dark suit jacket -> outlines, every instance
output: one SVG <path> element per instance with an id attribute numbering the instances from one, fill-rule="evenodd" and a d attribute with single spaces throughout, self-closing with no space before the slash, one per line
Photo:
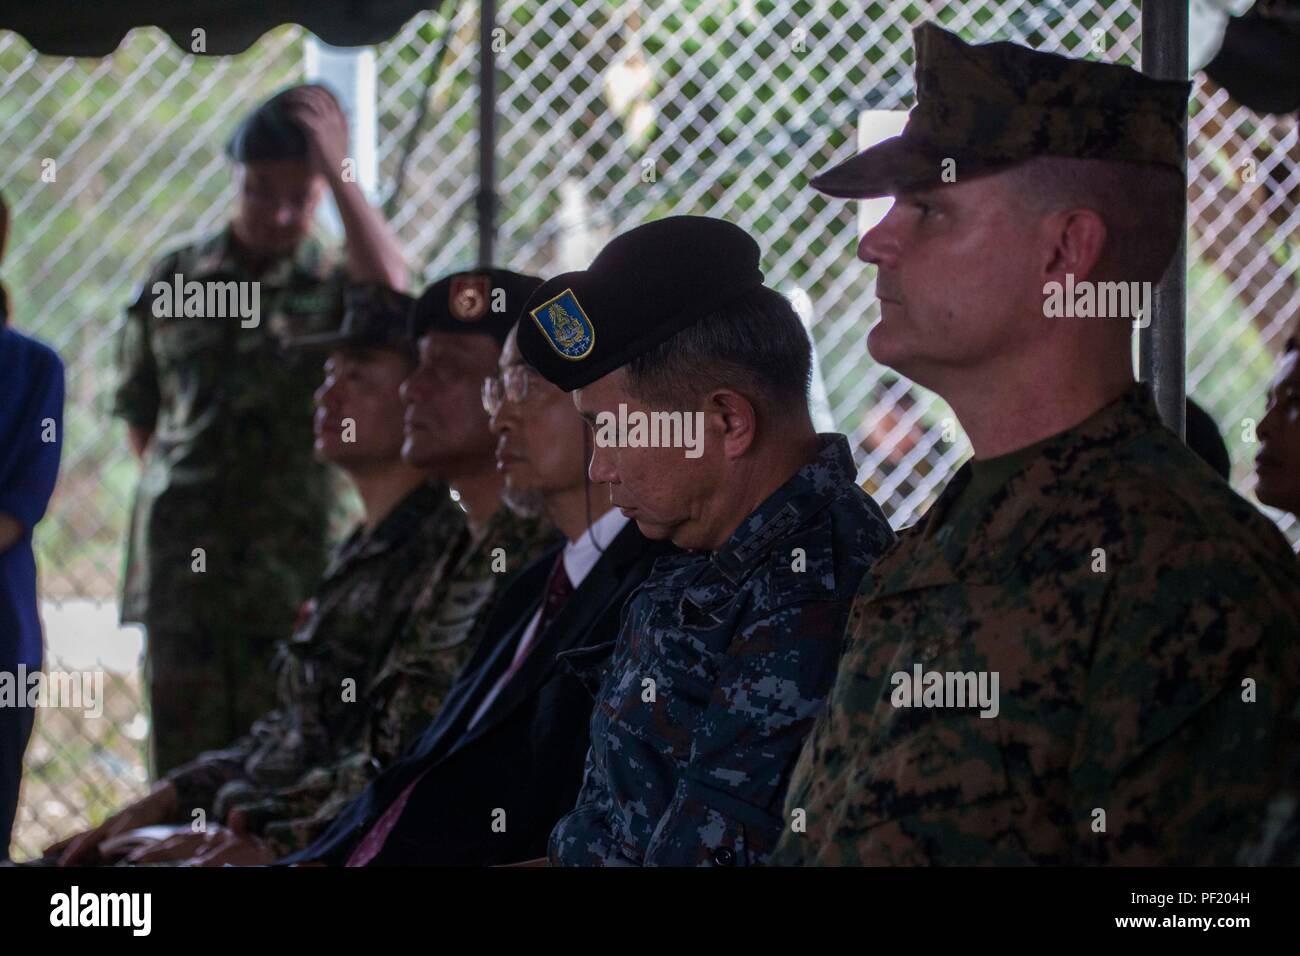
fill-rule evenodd
<path id="1" fill-rule="evenodd" d="M 544 856 L 550 829 L 576 801 L 589 742 L 588 726 L 594 701 L 591 692 L 555 657 L 562 652 L 611 644 L 617 638 L 622 607 L 630 593 L 646 578 L 656 557 L 677 552 L 668 542 L 648 542 L 631 521 L 612 542 L 548 628 L 539 636 L 530 654 L 478 724 L 467 733 L 468 722 L 513 657 L 520 638 L 539 605 L 559 548 L 552 549 L 519 573 L 505 591 L 479 645 L 447 697 L 437 717 L 412 748 L 371 783 L 314 845 L 282 862 L 320 861 L 342 866 L 371 826 L 413 780 L 420 779 L 374 865 L 493 865 Z"/>

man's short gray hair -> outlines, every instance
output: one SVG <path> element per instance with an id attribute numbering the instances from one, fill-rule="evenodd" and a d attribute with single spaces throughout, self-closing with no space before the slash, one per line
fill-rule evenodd
<path id="1" fill-rule="evenodd" d="M 1046 156 L 1032 159 L 1013 167 L 1014 187 L 1026 207 L 1040 214 L 1081 207 L 1096 211 L 1107 227 L 1107 239 L 1096 268 L 1100 279 L 1159 282 L 1185 231 L 1186 186 L 1181 174 L 1172 168 L 1156 164 Z"/>
<path id="2" fill-rule="evenodd" d="M 811 343 L 802 323 L 788 299 L 770 288 L 760 287 L 698 321 L 627 364 L 627 390 L 645 401 L 669 407 L 692 407 L 711 389 L 729 386 L 779 414 L 807 407 L 811 368 Z"/>

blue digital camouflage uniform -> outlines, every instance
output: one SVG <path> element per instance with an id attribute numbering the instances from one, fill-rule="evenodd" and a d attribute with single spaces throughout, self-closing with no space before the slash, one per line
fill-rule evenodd
<path id="1" fill-rule="evenodd" d="M 1300 578 L 1285 540 L 1271 522 L 1235 493 L 1161 423 L 1147 386 L 1136 386 L 1084 422 L 1039 444 L 1027 463 L 992 494 L 977 523 L 949 541 L 947 514 L 971 478 L 971 465 L 963 466 L 929 512 L 877 563 L 854 608 L 847 644 L 827 707 L 805 745 L 789 788 L 785 811 L 806 813 L 805 826 L 786 831 L 773 860 L 779 864 L 880 865 L 1076 864 L 1175 865 L 1231 864 L 1258 829 L 1300 745 L 1295 723 L 1300 625 Z M 998 714 L 988 718 L 947 698 L 917 707 L 900 695 L 894 677 L 920 667 L 924 673 L 998 675 Z"/>
<path id="2" fill-rule="evenodd" d="M 325 566 L 334 478 L 313 456 L 313 393 L 323 378 L 321 357 L 284 348 L 291 339 L 335 330 L 340 323 L 346 274 L 341 258 L 311 238 L 259 278 L 259 323 L 247 328 L 239 316 L 153 314 L 155 283 L 253 281 L 232 254 L 229 228 L 165 255 L 152 269 L 139 298 L 129 307 L 119 339 L 113 411 L 130 425 L 152 430 L 134 502 L 123 583 L 122 620 L 146 625 L 155 771 L 161 774 L 207 749 L 224 746 L 274 704 L 273 655 Z"/>
<path id="3" fill-rule="evenodd" d="M 783 828 L 781 802 L 792 764 L 832 679 L 853 594 L 873 561 L 894 538 L 876 503 L 855 484 L 855 470 L 845 437 L 823 436 L 823 450 L 746 518 L 721 550 L 659 559 L 649 578 L 629 600 L 611 660 L 605 666 L 590 727 L 592 745 L 577 806 L 556 825 L 548 854 L 553 865 L 741 865 L 765 862 Z"/>

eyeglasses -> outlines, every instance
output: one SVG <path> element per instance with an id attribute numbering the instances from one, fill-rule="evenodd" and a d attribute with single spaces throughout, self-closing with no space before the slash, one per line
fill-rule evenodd
<path id="1" fill-rule="evenodd" d="M 511 365 L 502 374 L 485 378 L 482 389 L 482 400 L 484 409 L 490 415 L 496 415 L 506 400 L 515 403 L 521 403 L 528 397 L 530 380 L 532 376 L 531 370 L 526 365 Z"/>

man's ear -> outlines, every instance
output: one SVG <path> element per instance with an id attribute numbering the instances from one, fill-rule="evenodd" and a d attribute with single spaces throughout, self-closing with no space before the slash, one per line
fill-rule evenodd
<path id="1" fill-rule="evenodd" d="M 723 443 L 723 453 L 729 459 L 738 458 L 750 448 L 756 437 L 757 414 L 754 404 L 743 395 L 730 389 L 718 389 L 709 394 L 705 404 L 707 413 L 720 423 L 720 437 Z"/>
<path id="2" fill-rule="evenodd" d="M 1086 207 L 1082 207 L 1055 213 L 1042 222 L 1047 245 L 1042 278 L 1044 282 L 1064 282 L 1066 274 L 1072 274 L 1076 282 L 1090 279 L 1102 257 L 1107 237 L 1107 228 L 1099 213 Z"/>

